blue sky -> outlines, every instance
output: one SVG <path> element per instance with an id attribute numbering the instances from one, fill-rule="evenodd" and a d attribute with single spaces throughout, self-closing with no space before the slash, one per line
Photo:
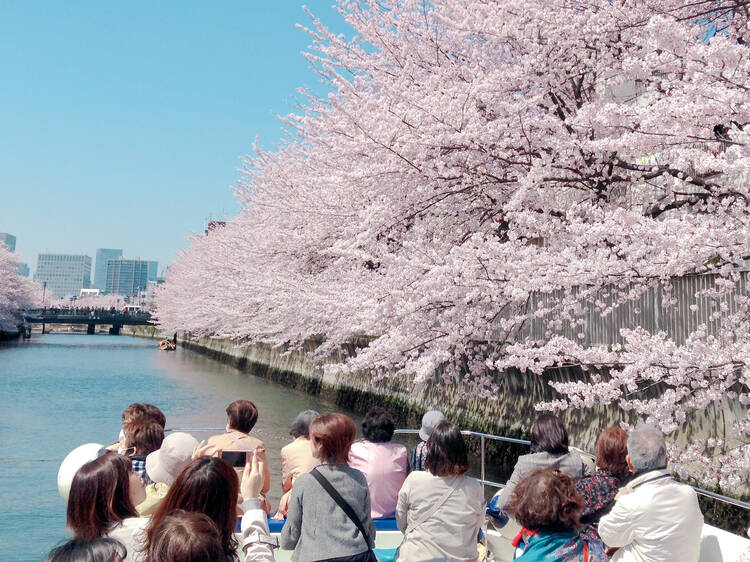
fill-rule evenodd
<path id="1" fill-rule="evenodd" d="M 0 230 L 17 236 L 17 250 L 34 270 L 39 252 L 85 253 L 94 258 L 96 248 L 123 248 L 125 256 L 160 260 L 160 269 L 174 258 L 189 234 L 202 231 L 207 218 L 231 217 L 239 211 L 231 192 L 243 156 L 250 153 L 256 136 L 264 148 L 274 148 L 284 135 L 276 116 L 290 113 L 298 87 L 307 86 L 324 93 L 325 87 L 300 53 L 310 45 L 310 38 L 294 24 L 311 24 L 299 0 L 126 2 L 82 1 L 49 2 L 0 0 Z M 333 7 L 334 0 L 306 0 L 304 4 L 335 31 L 351 33 Z"/>

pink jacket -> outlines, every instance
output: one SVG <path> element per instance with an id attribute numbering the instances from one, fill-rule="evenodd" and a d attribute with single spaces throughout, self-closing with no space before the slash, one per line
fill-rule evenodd
<path id="1" fill-rule="evenodd" d="M 313 456 L 311 443 L 309 439 L 302 437 L 298 437 L 291 443 L 282 448 L 280 453 L 282 464 L 282 490 L 283 494 L 280 501 L 279 507 L 274 517 L 276 519 L 282 519 L 286 517 L 293 484 L 297 477 L 303 474 L 310 472 L 315 465 L 317 461 Z"/>
<path id="2" fill-rule="evenodd" d="M 372 518 L 391 517 L 395 514 L 399 491 L 407 475 L 408 469 L 408 452 L 405 446 L 395 443 L 376 443 L 365 440 L 360 440 L 352 444 L 349 457 L 349 466 L 363 473 L 367 481 L 370 495 L 371 507 L 371 514 Z"/>

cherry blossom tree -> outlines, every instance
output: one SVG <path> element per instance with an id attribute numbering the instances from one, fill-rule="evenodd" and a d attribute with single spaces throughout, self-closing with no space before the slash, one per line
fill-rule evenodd
<path id="1" fill-rule="evenodd" d="M 17 267 L 20 263 L 18 255 L 9 251 L 4 245 L 0 243 L 0 331 L 9 332 L 15 332 L 19 324 L 23 323 L 22 309 L 33 306 L 41 302 L 41 289 L 38 285 L 27 278 L 18 274 Z"/>
<path id="2" fill-rule="evenodd" d="M 307 93 L 299 113 L 285 118 L 291 139 L 275 152 L 255 151 L 236 190 L 244 210 L 224 227 L 196 237 L 172 267 L 157 304 L 162 327 L 245 343 L 298 344 L 314 334 L 326 337 L 314 356 L 324 358 L 356 335 L 373 336 L 368 346 L 331 369 L 380 376 L 409 375 L 417 386 L 441 377 L 444 384 L 461 381 L 491 398 L 504 369 L 515 368 L 536 373 L 562 366 L 577 366 L 589 374 L 577 383 L 557 384 L 560 399 L 539 408 L 582 408 L 603 402 L 637 414 L 671 432 L 680 428 L 692 413 L 731 398 L 750 406 L 750 305 L 742 272 L 750 241 L 748 194 L 750 98 L 748 2 L 665 0 L 530 0 L 522 2 L 365 0 L 341 2 L 340 10 L 356 33 L 352 39 L 331 33 L 315 17 L 309 31 L 313 43 L 308 58 L 333 91 L 325 100 Z M 675 279 L 704 274 L 716 280 L 710 289 L 693 295 L 692 308 L 710 310 L 709 319 L 683 338 L 634 324 L 624 326 L 616 342 L 586 342 L 586 317 L 610 317 L 648 293 L 658 290 L 664 309 L 680 307 L 671 287 Z M 712 436 L 674 453 L 679 468 L 694 475 L 702 462 L 714 483 L 730 487 L 750 465 L 750 415 L 733 423 L 731 441 Z M 655 399 L 642 392 L 657 385 L 663 389 Z"/>

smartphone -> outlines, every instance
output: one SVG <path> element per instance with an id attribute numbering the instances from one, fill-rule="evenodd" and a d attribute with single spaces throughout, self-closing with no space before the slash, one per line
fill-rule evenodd
<path id="1" fill-rule="evenodd" d="M 248 459 L 252 459 L 253 451 L 238 451 L 226 450 L 221 452 L 221 458 L 232 466 L 241 468 L 245 467 L 246 463 Z"/>

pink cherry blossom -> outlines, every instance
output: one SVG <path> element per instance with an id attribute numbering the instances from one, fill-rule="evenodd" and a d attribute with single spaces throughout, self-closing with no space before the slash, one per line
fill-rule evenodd
<path id="1" fill-rule="evenodd" d="M 323 100 L 304 90 L 301 111 L 282 119 L 291 136 L 276 152 L 257 151 L 247 160 L 235 192 L 244 210 L 224 227 L 196 237 L 173 265 L 158 299 L 158 314 L 163 330 L 299 349 L 311 336 L 325 339 L 310 355 L 334 373 L 406 378 L 414 384 L 463 382 L 478 395 L 492 397 L 506 368 L 538 373 L 560 366 L 579 366 L 586 375 L 581 381 L 554 385 L 561 398 L 539 408 L 585 408 L 604 403 L 658 424 L 667 432 L 679 431 L 696 414 L 712 407 L 742 410 L 714 435 L 705 435 L 672 452 L 675 468 L 713 483 L 731 487 L 750 466 L 748 403 L 750 351 L 750 311 L 743 269 L 750 245 L 749 209 L 750 39 L 746 2 L 663 0 L 540 0 L 489 2 L 474 0 L 342 0 L 340 10 L 355 32 L 351 39 L 330 32 L 313 17 L 307 57 L 332 90 Z M 644 317 L 651 311 L 704 320 L 680 338 L 668 329 L 646 330 Z M 597 341 L 588 324 L 621 316 L 630 314 L 612 341 Z M 706 286 L 686 296 L 675 290 L 677 279 L 700 275 Z M 369 344 L 353 353 L 350 342 L 356 338 Z"/>

